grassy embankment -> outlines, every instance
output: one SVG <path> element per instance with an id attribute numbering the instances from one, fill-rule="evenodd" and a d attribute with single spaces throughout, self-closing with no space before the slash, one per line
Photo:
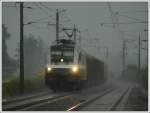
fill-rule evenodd
<path id="1" fill-rule="evenodd" d="M 141 67 L 140 74 L 139 73 L 138 68 L 135 66 L 130 67 L 132 66 L 130 66 L 127 71 L 128 73 L 126 75 L 126 79 L 134 81 L 141 84 L 147 91 L 148 89 L 148 67 L 146 66 L 142 68 Z"/>
<path id="2" fill-rule="evenodd" d="M 19 85 L 19 78 L 15 77 L 12 78 L 6 81 L 3 81 L 2 86 L 2 97 L 5 98 L 6 98 L 19 95 L 20 94 L 19 89 L 20 88 Z M 28 94 L 33 93 L 39 91 L 40 91 L 45 87 L 44 80 L 44 76 L 38 76 L 40 75 L 30 78 L 27 79 L 26 77 L 24 84 L 25 84 L 24 94 Z"/>
<path id="3" fill-rule="evenodd" d="M 148 90 L 148 68 L 146 67 L 142 69 L 141 72 L 141 77 L 140 75 L 141 82 L 144 87 L 144 88 Z"/>

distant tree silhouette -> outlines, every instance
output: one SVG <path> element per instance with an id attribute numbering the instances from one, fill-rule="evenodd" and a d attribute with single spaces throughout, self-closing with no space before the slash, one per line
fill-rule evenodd
<path id="1" fill-rule="evenodd" d="M 31 33 L 29 36 L 25 36 L 24 39 L 24 69 L 25 77 L 28 76 L 28 77 L 31 76 L 35 76 L 40 68 L 42 68 L 42 67 L 44 64 L 44 44 L 40 37 L 36 39 L 35 38 Z M 18 52 L 19 53 L 19 46 L 17 50 Z M 18 55 L 20 54 L 17 55 L 18 57 L 19 60 L 19 56 Z"/>
<path id="2" fill-rule="evenodd" d="M 3 23 L 2 28 L 2 73 L 4 78 L 4 75 L 8 75 L 9 76 L 13 74 L 16 70 L 17 66 L 16 60 L 15 60 L 9 57 L 11 56 L 8 55 L 6 41 L 10 39 L 11 36 L 7 29 L 7 28 Z"/>

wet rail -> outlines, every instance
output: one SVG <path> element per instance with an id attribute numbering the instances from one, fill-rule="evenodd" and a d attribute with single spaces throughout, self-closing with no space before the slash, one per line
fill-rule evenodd
<path id="1" fill-rule="evenodd" d="M 107 95 L 109 95 L 113 94 L 114 91 L 119 89 L 115 88 L 117 89 L 108 89 L 107 91 L 103 92 L 100 94 L 94 97 L 83 102 L 77 104 L 73 106 L 66 110 L 69 111 L 81 111 L 79 110 L 84 111 L 93 111 L 93 109 L 90 109 L 90 105 L 89 108 L 89 109 L 84 108 L 86 107 L 90 104 L 94 104 L 92 103 L 97 100 L 101 101 L 99 104 L 103 106 L 103 107 L 103 109 L 96 109 L 96 107 L 95 107 L 94 111 L 98 111 L 96 110 L 101 111 L 101 110 L 104 111 L 102 110 L 109 111 L 116 111 L 123 110 L 124 107 L 127 101 L 127 99 L 132 89 L 132 87 L 128 87 L 125 89 L 121 92 L 120 91 L 120 95 L 115 99 L 114 100 L 111 105 L 108 105 L 107 107 L 107 104 L 110 104 L 110 101 L 107 102 Z M 105 99 L 104 101 L 104 99 L 102 100 L 103 96 Z M 105 107 L 107 109 L 104 109 Z M 104 106 L 102 105 L 106 105 Z"/>
<path id="2" fill-rule="evenodd" d="M 109 89 L 105 90 L 107 91 L 102 92 L 97 96 L 91 98 L 79 103 L 76 105 L 72 106 L 68 109 L 65 111 L 78 111 L 86 106 L 99 98 L 100 98 L 107 94 L 108 93 L 113 92 L 111 91 L 115 90 L 115 88 L 111 88 Z"/>
<path id="3" fill-rule="evenodd" d="M 4 99 L 2 102 L 3 105 L 9 104 L 17 102 L 22 101 L 29 99 L 35 98 L 38 97 L 49 94 L 52 92 L 45 91 L 45 92 L 38 93 L 30 95 L 25 95 L 23 96 L 10 99 Z"/>
<path id="4" fill-rule="evenodd" d="M 35 96 L 25 97 L 20 99 L 12 100 L 14 101 L 5 102 L 5 104 L 3 104 L 3 111 L 14 111 L 19 110 L 32 105 L 45 102 L 46 101 L 52 100 L 58 98 L 68 95 L 69 94 L 64 93 L 56 94 L 52 94 L 44 93 L 46 94 Z"/>
<path id="5" fill-rule="evenodd" d="M 96 109 L 98 108 L 93 109 L 96 111 L 105 111 L 112 110 L 110 111 L 118 110 L 122 110 L 130 93 L 132 89 L 132 87 L 126 86 L 127 87 L 119 86 L 119 87 L 114 85 L 108 84 L 100 88 L 98 87 L 100 86 L 77 91 L 56 93 L 46 94 L 41 95 L 31 96 L 27 98 L 24 98 L 8 102 L 4 104 L 3 105 L 3 111 L 47 111 L 92 111 L 89 106 L 92 104 L 95 106 L 94 104 L 97 100 L 99 102 L 100 108 Z"/>
<path id="6" fill-rule="evenodd" d="M 24 111 L 41 111 L 39 110 L 48 111 L 66 111 L 79 110 L 79 108 L 84 107 L 87 103 L 91 103 L 98 98 L 100 98 L 102 96 L 107 95 L 105 94 L 109 93 L 115 89 L 114 87 L 110 87 L 112 88 L 103 89 L 103 92 L 102 90 L 99 96 L 96 96 L 92 97 L 88 96 L 87 99 L 80 98 L 79 100 L 80 92 L 77 91 L 76 93 L 76 91 L 64 96 L 60 97 L 54 99 L 39 103 L 40 104 L 36 104 L 29 107 L 26 107 L 22 109 L 19 110 Z M 92 88 L 91 91 L 89 89 L 86 91 L 92 92 Z M 85 95 L 83 94 L 81 93 L 81 95 Z M 91 99 L 88 99 L 89 98 Z"/>

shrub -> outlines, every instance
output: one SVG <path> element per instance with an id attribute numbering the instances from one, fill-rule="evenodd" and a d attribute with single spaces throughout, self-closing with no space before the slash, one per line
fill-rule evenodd
<path id="1" fill-rule="evenodd" d="M 16 96 L 20 94 L 19 89 L 20 89 L 19 84 L 19 78 L 13 78 L 7 81 L 2 83 L 2 94 L 3 98 L 12 96 Z M 39 76 L 38 77 L 36 76 L 35 78 L 31 78 L 25 79 L 24 84 L 24 93 L 26 94 L 41 90 L 44 86 L 43 77 Z"/>
<path id="2" fill-rule="evenodd" d="M 141 82 L 145 89 L 148 89 L 148 67 L 146 67 L 142 69 L 141 72 Z"/>

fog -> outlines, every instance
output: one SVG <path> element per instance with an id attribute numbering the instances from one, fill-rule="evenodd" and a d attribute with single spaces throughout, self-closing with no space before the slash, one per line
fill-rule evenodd
<path id="1" fill-rule="evenodd" d="M 138 63 L 138 39 L 140 34 L 142 40 L 148 40 L 148 22 L 147 24 L 148 18 L 148 2 L 114 2 L 110 3 L 104 2 L 96 2 L 98 3 L 91 2 L 73 3 L 75 2 L 70 3 L 66 2 L 62 3 L 60 2 L 56 3 L 48 2 L 47 3 L 43 2 L 39 3 L 40 2 L 24 2 L 24 24 L 26 24 L 29 22 L 35 22 L 35 23 L 24 25 L 24 35 L 28 37 L 31 33 L 37 39 L 40 37 L 43 41 L 46 49 L 50 46 L 51 42 L 55 40 L 55 26 L 47 25 L 50 23 L 55 23 L 55 17 L 56 9 L 62 10 L 66 9 L 66 11 L 60 13 L 60 25 L 61 23 L 60 30 L 62 27 L 71 27 L 75 24 L 78 29 L 81 30 L 82 36 L 82 48 L 88 53 L 106 62 L 107 60 L 109 68 L 113 75 L 117 76 L 121 75 L 122 67 L 122 52 L 123 40 L 135 40 L 134 42 L 130 41 L 126 43 L 127 48 L 126 51 L 126 65 L 132 65 L 130 64 L 137 65 Z M 9 34 L 10 32 L 11 38 L 7 42 L 7 50 L 10 57 L 14 59 L 18 59 L 15 57 L 17 53 L 16 49 L 19 42 L 20 36 L 19 37 L 20 30 L 19 26 L 20 22 L 20 18 L 19 13 L 20 8 L 18 3 L 11 2 L 11 3 L 7 2 L 3 2 L 2 7 L 2 22 L 8 29 Z M 147 64 L 147 54 L 145 50 L 141 49 L 141 65 L 144 66 Z M 147 48 L 147 42 L 141 42 L 141 48 Z M 106 57 L 106 51 L 105 47 L 109 48 L 108 49 L 108 60 Z M 60 36 L 63 36 L 64 34 L 60 32 Z M 124 24 L 116 24 L 118 23 L 126 23 Z M 100 49 L 96 47 L 100 45 Z M 112 23 L 110 24 L 103 24 L 105 23 Z"/>

